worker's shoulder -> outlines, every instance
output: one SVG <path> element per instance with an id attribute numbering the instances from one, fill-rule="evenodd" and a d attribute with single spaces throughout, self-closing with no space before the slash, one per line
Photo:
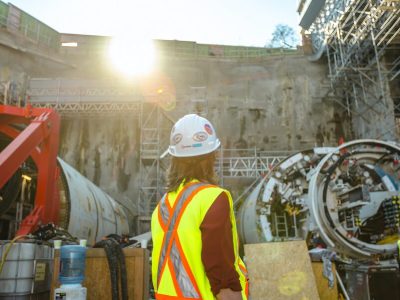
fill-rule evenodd
<path id="1" fill-rule="evenodd" d="M 226 189 L 217 185 L 209 184 L 207 184 L 206 189 L 206 191 L 211 192 L 218 194 L 218 195 L 222 193 L 226 193 L 228 197 L 229 195 L 230 197 L 230 192 Z"/>

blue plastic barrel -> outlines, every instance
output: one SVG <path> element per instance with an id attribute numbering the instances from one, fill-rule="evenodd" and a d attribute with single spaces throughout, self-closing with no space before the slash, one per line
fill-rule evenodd
<path id="1" fill-rule="evenodd" d="M 82 246 L 78 245 L 66 245 L 61 247 L 60 252 L 60 265 L 59 280 L 61 284 L 80 284 L 84 279 L 84 275 L 86 252 L 86 248 Z"/>

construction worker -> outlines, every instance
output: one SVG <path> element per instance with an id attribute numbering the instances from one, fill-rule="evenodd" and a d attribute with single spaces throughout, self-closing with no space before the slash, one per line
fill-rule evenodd
<path id="1" fill-rule="evenodd" d="M 194 114 L 189 114 L 178 120 L 172 129 L 170 139 L 169 153 L 172 157 L 167 177 L 167 192 L 162 198 L 152 215 L 151 226 L 153 243 L 152 262 L 152 278 L 156 299 L 164 300 L 177 299 L 213 299 L 226 300 L 247 299 L 248 287 L 246 269 L 238 254 L 238 239 L 231 195 L 228 191 L 217 186 L 214 170 L 215 152 L 220 147 L 220 142 L 211 123 L 206 119 Z"/>

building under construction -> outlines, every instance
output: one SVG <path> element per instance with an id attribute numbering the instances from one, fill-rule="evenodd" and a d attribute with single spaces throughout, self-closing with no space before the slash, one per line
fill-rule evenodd
<path id="1" fill-rule="evenodd" d="M 397 241 L 399 237 L 399 206 L 387 200 L 400 195 L 398 180 L 400 95 L 400 2 L 385 0 L 299 0 L 297 8 L 303 43 L 295 49 L 268 48 L 201 44 L 189 41 L 154 40 L 158 60 L 157 69 L 152 75 L 128 80 L 115 71 L 106 56 L 112 37 L 60 33 L 17 7 L 0 1 L 0 104 L 17 110 L 2 109 L 0 149 L 7 149 L 29 125 L 24 108 L 31 107 L 36 110 L 27 115 L 33 120 L 44 112 L 56 112 L 60 117 L 59 147 L 52 167 L 59 177 L 51 193 L 58 193 L 60 216 L 54 207 L 48 215 L 37 210 L 39 202 L 45 212 L 45 201 L 38 202 L 36 191 L 45 182 L 39 181 L 40 157 L 48 152 L 36 150 L 55 133 L 45 133 L 39 142 L 36 134 L 29 145 L 33 148 L 16 157 L 1 151 L 0 167 L 14 168 L 9 177 L 1 178 L 0 240 L 10 240 L 22 229 L 33 229 L 45 221 L 52 221 L 79 238 L 86 239 L 92 245 L 103 236 L 112 233 L 147 234 L 151 214 L 164 193 L 165 174 L 169 161 L 167 151 L 171 127 L 183 114 L 194 113 L 204 116 L 214 124 L 221 142 L 216 168 L 222 185 L 233 193 L 241 239 L 247 244 L 322 239 L 324 245 L 352 263 L 340 265 L 338 291 L 348 299 L 389 299 L 381 287 L 385 281 L 393 283 L 393 295 L 400 297 Z M 50 287 L 20 292 L 20 296 L 49 294 Z M 16 292 L 0 290 L 0 298 L 16 296 Z M 50 127 L 48 119 L 41 119 L 41 129 Z M 326 206 L 339 213 L 335 215 L 325 213 Z M 265 299 L 266 294 L 253 294 L 255 299 Z M 8 164 L 9 158 L 22 160 Z M 100 225 L 95 219 L 109 220 Z M 357 284 L 357 273 L 364 276 Z M 299 299 L 299 294 L 293 294 L 290 299 Z M 330 173 L 331 183 L 324 185 Z M 362 230 L 371 230 L 360 237 Z"/>

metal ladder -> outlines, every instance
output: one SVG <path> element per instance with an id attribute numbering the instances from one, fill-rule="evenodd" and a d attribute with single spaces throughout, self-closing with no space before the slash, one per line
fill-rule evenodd
<path id="1" fill-rule="evenodd" d="M 276 234 L 280 237 L 288 238 L 289 237 L 288 232 L 288 227 L 287 223 L 286 214 L 281 215 L 275 214 L 274 213 L 275 228 Z"/>

